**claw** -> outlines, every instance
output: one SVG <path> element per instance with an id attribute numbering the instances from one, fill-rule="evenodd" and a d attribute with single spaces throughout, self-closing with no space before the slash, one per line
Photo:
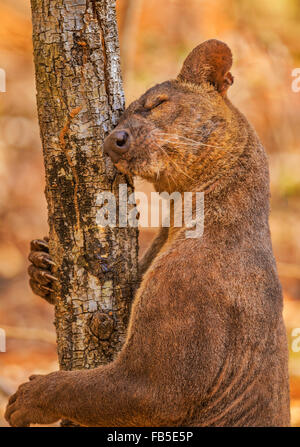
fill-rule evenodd
<path id="1" fill-rule="evenodd" d="M 44 248 L 48 248 L 49 247 L 47 242 L 45 241 L 39 240 L 38 244 L 39 242 L 39 245 L 46 247 Z"/>
<path id="2" fill-rule="evenodd" d="M 39 287 L 50 292 L 54 292 L 54 290 L 48 287 L 42 285 Z"/>
<path id="3" fill-rule="evenodd" d="M 44 276 L 48 279 L 55 281 L 59 281 L 59 279 L 53 275 L 46 272 L 42 272 L 42 276 Z"/>
<path id="4" fill-rule="evenodd" d="M 36 239 L 32 241 L 31 241 L 30 245 L 31 249 L 31 251 L 38 251 L 49 252 L 49 246 L 48 242 L 42 239 Z"/>
<path id="5" fill-rule="evenodd" d="M 36 267 L 45 269 L 50 270 L 50 266 L 56 266 L 56 264 L 52 260 L 48 253 L 35 251 L 30 252 L 30 253 L 28 258 L 30 262 L 34 264 Z"/>

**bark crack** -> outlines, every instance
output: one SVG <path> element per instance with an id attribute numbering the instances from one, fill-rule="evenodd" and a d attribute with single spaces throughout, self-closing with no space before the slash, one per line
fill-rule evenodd
<path id="1" fill-rule="evenodd" d="M 74 203 L 76 218 L 76 222 L 77 224 L 76 227 L 78 231 L 80 227 L 80 214 L 78 202 L 78 194 L 79 180 L 77 172 L 67 148 L 66 145 L 65 137 L 69 131 L 71 122 L 75 116 L 79 114 L 82 109 L 82 106 L 79 106 L 73 109 L 72 109 L 70 113 L 67 121 L 65 125 L 62 129 L 59 135 L 59 139 L 61 147 L 65 154 L 68 164 L 71 169 L 74 181 Z"/>
<path id="2" fill-rule="evenodd" d="M 105 37 L 102 21 L 97 7 L 96 0 L 91 0 L 92 2 L 93 12 L 94 16 L 98 23 L 100 32 L 101 32 L 101 40 L 103 59 L 103 63 L 104 79 L 105 89 L 109 106 L 111 111 L 110 95 L 109 82 L 110 73 L 108 71 L 107 50 L 106 46 Z"/>

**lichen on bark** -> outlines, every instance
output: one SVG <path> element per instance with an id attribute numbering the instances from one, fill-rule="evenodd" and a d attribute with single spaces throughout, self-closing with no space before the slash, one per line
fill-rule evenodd
<path id="1" fill-rule="evenodd" d="M 119 183 L 127 183 L 129 195 L 133 190 L 132 181 L 116 171 L 109 159 L 103 156 L 102 147 L 104 138 L 117 123 L 124 108 L 124 97 L 120 69 L 118 36 L 114 0 L 31 0 L 32 12 L 34 57 L 36 72 L 37 104 L 46 173 L 46 194 L 49 218 L 50 252 L 57 266 L 57 273 L 60 280 L 55 289 L 55 320 L 60 368 L 68 370 L 94 367 L 112 360 L 124 342 L 130 307 L 137 276 L 138 245 L 136 228 L 102 228 L 97 225 L 96 218 L 98 209 L 97 198 L 100 191 L 117 192 Z"/>

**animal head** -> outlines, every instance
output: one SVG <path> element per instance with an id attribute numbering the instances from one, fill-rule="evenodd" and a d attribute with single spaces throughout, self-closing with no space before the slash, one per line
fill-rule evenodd
<path id="1" fill-rule="evenodd" d="M 220 176 L 237 157 L 240 150 L 241 136 L 245 134 L 241 130 L 240 116 L 226 97 L 227 88 L 233 83 L 233 77 L 229 71 L 232 64 L 232 53 L 225 43 L 215 40 L 208 40 L 195 48 L 187 57 L 177 79 L 164 82 L 151 88 L 126 109 L 119 123 L 106 139 L 104 143 L 104 150 L 111 158 L 115 165 L 121 172 L 141 177 L 153 183 L 158 191 L 188 190 L 196 184 L 205 186 Z"/>

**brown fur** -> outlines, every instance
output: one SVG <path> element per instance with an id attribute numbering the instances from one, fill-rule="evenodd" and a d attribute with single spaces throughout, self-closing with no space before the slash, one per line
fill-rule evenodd
<path id="1" fill-rule="evenodd" d="M 122 171 L 140 176 L 152 182 L 158 191 L 205 191 L 205 225 L 203 237 L 196 239 L 186 239 L 184 228 L 170 228 L 167 239 L 165 229 L 143 260 L 144 276 L 134 301 L 126 342 L 114 363 L 89 371 L 58 372 L 45 376 L 39 376 L 21 386 L 8 407 L 6 417 L 12 425 L 25 425 L 32 422 L 47 423 L 63 417 L 84 425 L 118 426 L 284 426 L 289 425 L 289 400 L 286 335 L 282 317 L 282 294 L 272 250 L 268 221 L 269 211 L 269 182 L 267 161 L 264 150 L 255 132 L 244 117 L 225 96 L 232 57 L 226 45 L 215 41 L 208 41 L 191 53 L 178 79 L 155 86 L 129 106 L 117 128 L 130 133 L 130 149 L 118 160 L 117 167 Z"/>

